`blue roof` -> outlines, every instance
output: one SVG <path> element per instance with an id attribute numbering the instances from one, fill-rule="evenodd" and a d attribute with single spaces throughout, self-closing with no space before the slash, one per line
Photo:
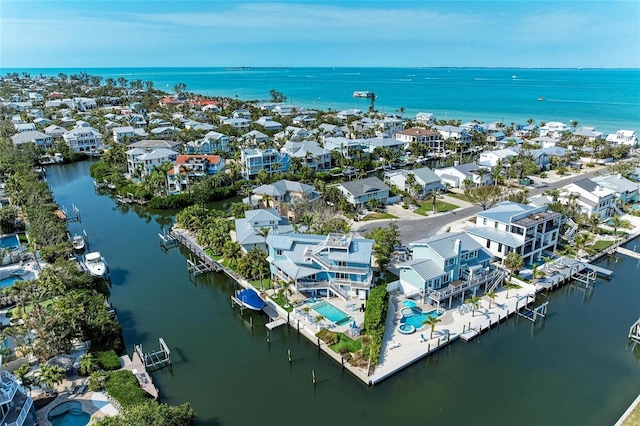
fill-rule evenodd
<path id="1" fill-rule="evenodd" d="M 509 233 L 505 231 L 498 230 L 494 228 L 488 227 L 476 227 L 465 230 L 469 235 L 475 235 L 479 237 L 500 243 L 510 247 L 518 247 L 524 244 L 524 242 L 516 238 L 516 234 Z"/>
<path id="2" fill-rule="evenodd" d="M 477 216 L 490 219 L 502 223 L 511 223 L 513 216 L 539 209 L 538 208 L 514 202 L 506 201 L 498 204 L 492 208 L 477 213 Z"/>

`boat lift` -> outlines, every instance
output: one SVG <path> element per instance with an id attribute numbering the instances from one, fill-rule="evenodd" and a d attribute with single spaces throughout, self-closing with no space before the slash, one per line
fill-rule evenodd
<path id="1" fill-rule="evenodd" d="M 144 353 L 142 348 L 142 344 L 136 345 L 134 346 L 135 350 L 146 368 L 149 369 L 161 368 L 167 365 L 171 365 L 170 350 L 166 344 L 163 338 L 159 338 L 160 351 Z"/>
<path id="2" fill-rule="evenodd" d="M 548 307 L 548 301 L 539 306 L 532 309 L 525 306 L 522 311 L 517 311 L 518 315 L 523 317 L 535 323 L 538 318 L 546 318 Z"/>

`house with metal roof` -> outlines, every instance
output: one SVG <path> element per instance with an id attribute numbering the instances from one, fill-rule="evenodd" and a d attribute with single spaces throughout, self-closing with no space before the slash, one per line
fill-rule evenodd
<path id="1" fill-rule="evenodd" d="M 509 253 L 515 252 L 521 255 L 526 263 L 532 264 L 542 258 L 544 251 L 552 252 L 556 249 L 561 226 L 564 220 L 560 213 L 549 211 L 546 205 L 538 207 L 507 201 L 499 203 L 492 208 L 477 213 L 475 227 L 466 230 L 467 234 L 497 258 L 503 261 Z"/>
<path id="2" fill-rule="evenodd" d="M 271 207 L 278 208 L 284 203 L 292 203 L 298 200 L 306 199 L 312 201 L 319 199 L 322 193 L 317 192 L 313 186 L 298 182 L 283 179 L 273 183 L 261 185 L 252 190 L 251 205 L 255 206 L 261 203 L 267 208 Z M 268 205 L 262 200 L 268 196 Z M 245 198 L 242 202 L 249 203 L 249 199 Z"/>
<path id="3" fill-rule="evenodd" d="M 366 299 L 372 284 L 373 273 L 371 263 L 374 240 L 358 238 L 351 235 L 335 234 L 321 235 L 299 234 L 284 234 L 270 233 L 267 238 L 268 254 L 267 261 L 270 263 L 271 278 L 289 283 L 294 290 L 307 296 L 315 294 L 329 297 L 334 296 L 345 300 L 351 298 Z"/>
<path id="4" fill-rule="evenodd" d="M 65 141 L 71 148 L 75 152 L 87 152 L 92 153 L 97 151 L 102 145 L 103 135 L 92 127 L 81 124 L 82 122 L 78 121 L 75 128 L 63 134 L 63 138 Z"/>
<path id="5" fill-rule="evenodd" d="M 640 183 L 630 181 L 620 174 L 612 174 L 614 175 L 598 176 L 591 179 L 595 183 L 605 188 L 613 191 L 620 204 L 624 205 L 640 201 L 640 197 L 639 193 Z"/>
<path id="6" fill-rule="evenodd" d="M 399 188 L 406 191 L 412 191 L 413 189 L 408 187 L 407 180 L 410 174 L 415 175 L 415 185 L 420 187 L 420 191 L 415 195 L 424 197 L 429 194 L 444 188 L 441 178 L 430 169 L 427 167 L 409 170 L 395 170 L 384 172 L 384 178 L 386 182 Z"/>
<path id="7" fill-rule="evenodd" d="M 172 150 L 164 148 L 149 149 L 133 148 L 126 151 L 127 163 L 127 170 L 129 174 L 134 174 L 138 173 L 141 176 L 146 176 L 150 174 L 158 167 L 167 162 L 172 163 L 177 159 L 178 153 Z"/>
<path id="8" fill-rule="evenodd" d="M 50 135 L 38 131 L 32 130 L 34 131 L 21 132 L 11 136 L 12 143 L 16 146 L 21 145 L 27 143 L 32 143 L 39 148 L 47 149 L 52 147 L 52 139 Z"/>
<path id="9" fill-rule="evenodd" d="M 493 183 L 493 179 L 491 173 L 487 171 L 487 169 L 472 163 L 468 163 L 454 166 L 441 168 L 432 170 L 441 178 L 443 185 L 448 185 L 453 188 L 464 189 L 465 179 L 476 185 L 488 185 Z"/>
<path id="10" fill-rule="evenodd" d="M 284 172 L 288 170 L 290 166 L 291 160 L 290 156 L 286 153 L 279 152 L 274 148 L 268 148 L 264 149 L 243 149 L 241 152 L 241 161 L 243 168 L 243 174 L 245 179 L 253 179 L 259 172 L 263 170 L 270 175 L 279 172 Z"/>
<path id="11" fill-rule="evenodd" d="M 322 147 L 315 141 L 302 141 L 304 142 L 287 141 L 279 151 L 286 153 L 292 158 L 299 158 L 303 167 L 308 167 L 317 172 L 331 169 L 331 152 L 328 150 Z"/>
<path id="12" fill-rule="evenodd" d="M 638 145 L 638 138 L 636 132 L 632 130 L 618 130 L 616 133 L 610 134 L 606 137 L 606 142 L 614 143 L 618 145 L 628 145 L 634 148 Z"/>
<path id="13" fill-rule="evenodd" d="M 378 200 L 384 205 L 389 197 L 390 188 L 378 178 L 374 176 L 363 179 L 352 181 L 346 181 L 338 184 L 337 187 L 346 198 L 349 203 L 352 204 L 357 208 L 362 207 L 368 202 L 374 199 Z"/>
<path id="14" fill-rule="evenodd" d="M 604 219 L 612 216 L 615 212 L 616 199 L 615 191 L 597 183 L 593 180 L 585 178 L 564 186 L 560 199 L 564 204 L 573 202 L 577 203 L 583 213 L 587 215 L 597 215 Z"/>
<path id="15" fill-rule="evenodd" d="M 277 210 L 273 209 L 256 209 L 254 210 L 246 210 L 244 218 L 239 218 L 235 220 L 235 226 L 236 240 L 241 247 L 243 251 L 247 252 L 256 247 L 257 247 L 267 252 L 267 247 L 266 242 L 267 238 L 267 234 L 285 234 L 294 232 L 293 226 L 289 223 L 288 219 L 281 217 Z"/>
<path id="16" fill-rule="evenodd" d="M 491 265 L 492 255 L 472 238 L 463 232 L 457 233 L 447 233 L 428 238 L 415 241 L 409 244 L 413 247 L 413 255 L 411 260 L 395 265 L 399 270 L 399 282 L 402 292 L 407 296 L 420 295 L 423 300 L 429 297 L 439 308 L 441 302 L 448 301 L 449 307 L 455 298 L 465 299 L 465 294 L 474 294 L 482 285 L 485 289 L 502 281 L 503 275 L 500 270 Z"/>

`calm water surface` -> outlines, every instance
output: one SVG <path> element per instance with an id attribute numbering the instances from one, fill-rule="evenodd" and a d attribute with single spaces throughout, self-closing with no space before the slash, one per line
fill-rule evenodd
<path id="1" fill-rule="evenodd" d="M 458 342 L 374 387 L 366 387 L 321 354 L 312 345 L 285 326 L 274 331 L 270 346 L 266 342 L 263 315 L 247 313 L 243 317 L 229 305 L 235 283 L 222 274 L 203 276 L 194 281 L 187 275 L 185 254 L 175 248 L 165 254 L 159 247 L 157 234 L 172 221 L 172 217 L 136 208 L 122 208 L 107 196 L 96 195 L 88 170 L 90 162 L 48 167 L 48 178 L 57 200 L 62 205 L 76 204 L 82 213 L 82 223 L 71 224 L 71 233 L 87 230 L 92 250 L 99 250 L 111 265 L 113 284 L 111 300 L 117 308 L 129 354 L 138 342 L 148 351 L 158 347 L 157 338 L 164 337 L 172 351 L 173 367 L 152 374 L 164 402 L 175 404 L 190 401 L 202 425 L 246 425 L 257 421 L 267 425 L 325 425 L 338 419 L 340 424 L 438 424 L 453 425 L 480 424 L 503 425 L 612 425 L 640 392 L 640 350 L 627 346 L 627 331 L 640 313 L 640 262 L 622 256 L 599 263 L 616 271 L 610 281 L 601 281 L 589 292 L 570 284 L 542 299 L 550 300 L 549 315 L 545 323 L 534 328 L 527 320 L 513 318 L 468 344 Z M 314 387 L 311 382 L 311 370 L 315 371 L 319 383 Z M 287 348 L 292 350 L 293 364 L 287 363 Z M 253 316 L 254 328 L 249 328 L 249 316 Z"/>

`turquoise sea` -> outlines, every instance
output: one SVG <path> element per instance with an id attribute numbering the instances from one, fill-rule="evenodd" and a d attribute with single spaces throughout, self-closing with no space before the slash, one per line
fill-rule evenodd
<path id="1" fill-rule="evenodd" d="M 580 126 L 590 126 L 607 134 L 620 129 L 640 130 L 640 69 L 522 69 L 492 68 L 166 68 L 8 69 L 0 69 L 0 74 L 4 75 L 9 72 L 27 72 L 33 75 L 56 75 L 61 72 L 71 75 L 82 71 L 116 79 L 122 77 L 131 80 L 153 81 L 156 88 L 172 92 L 175 84 L 182 82 L 187 85 L 187 90 L 212 96 L 219 95 L 249 99 L 268 100 L 270 88 L 283 92 L 293 104 L 311 108 L 339 110 L 349 108 L 368 109 L 370 100 L 353 98 L 352 93 L 357 90 L 372 91 L 377 95 L 376 109 L 388 113 L 399 113 L 400 108 L 404 108 L 404 116 L 411 118 L 418 112 L 433 112 L 438 118 L 459 119 L 464 122 L 476 119 L 487 122 L 524 123 L 530 118 L 540 122 L 577 120 Z"/>

